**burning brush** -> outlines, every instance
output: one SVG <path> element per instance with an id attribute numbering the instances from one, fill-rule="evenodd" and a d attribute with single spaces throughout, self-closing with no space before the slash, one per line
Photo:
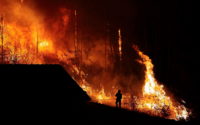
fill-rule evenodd
<path id="1" fill-rule="evenodd" d="M 124 94 L 123 97 L 123 108 L 130 110 L 136 110 L 140 112 L 148 113 L 150 115 L 162 117 L 169 119 L 172 119 L 177 121 L 180 120 L 187 120 L 191 114 L 191 111 L 184 106 L 185 105 L 178 103 L 180 102 L 175 101 L 170 97 L 167 94 L 164 89 L 164 85 L 159 84 L 154 75 L 153 68 L 154 67 L 150 58 L 142 52 L 141 52 L 137 46 L 132 47 L 137 51 L 135 52 L 137 52 L 141 59 L 137 60 L 139 63 L 145 66 L 145 76 L 144 85 L 142 91 L 142 95 L 138 96 L 133 96 L 129 93 Z M 113 87 L 112 91 L 108 95 L 102 87 L 99 92 L 99 90 L 94 90 L 84 79 L 85 83 L 80 86 L 92 97 L 93 101 L 95 101 L 99 103 L 106 104 L 114 107 L 115 101 L 113 90 L 115 93 L 119 87 Z"/>
<path id="2" fill-rule="evenodd" d="M 187 119 L 191 113 L 185 106 L 180 104 L 176 102 L 173 102 L 171 98 L 168 96 L 167 95 L 164 89 L 164 85 L 159 85 L 158 81 L 156 80 L 154 75 L 153 68 L 154 67 L 150 58 L 142 52 L 139 50 L 137 46 L 132 47 L 136 50 L 141 59 L 137 61 L 140 63 L 144 65 L 145 65 L 146 70 L 145 71 L 145 84 L 142 91 L 142 95 L 141 97 L 137 99 L 137 110 L 143 112 L 147 112 L 153 115 L 158 116 L 163 116 L 170 119 L 178 120 L 183 119 L 187 120 Z"/>

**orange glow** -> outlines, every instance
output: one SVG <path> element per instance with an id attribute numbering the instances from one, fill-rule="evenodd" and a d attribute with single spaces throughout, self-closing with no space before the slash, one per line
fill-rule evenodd
<path id="1" fill-rule="evenodd" d="M 120 60 L 122 60 L 122 39 L 121 30 L 119 28 L 118 33 L 119 37 L 118 41 L 119 47 L 119 52 Z"/>

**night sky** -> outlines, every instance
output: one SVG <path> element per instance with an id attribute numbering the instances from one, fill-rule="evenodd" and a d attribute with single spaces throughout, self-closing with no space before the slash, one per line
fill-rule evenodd
<path id="1" fill-rule="evenodd" d="M 195 34 L 195 29 L 193 19 L 193 11 L 192 1 L 180 0 L 169 0 L 165 1 L 153 0 L 148 0 L 144 1 L 138 0 L 35 0 L 35 4 L 31 5 L 47 15 L 52 13 L 57 7 L 65 7 L 71 9 L 77 9 L 80 15 L 79 20 L 82 31 L 92 35 L 98 35 L 105 31 L 105 25 L 110 24 L 111 33 L 116 31 L 118 28 L 122 28 L 123 41 L 126 41 L 123 52 L 128 54 L 132 44 L 137 44 L 145 53 L 151 57 L 155 66 L 155 73 L 158 80 L 162 82 L 174 93 L 184 99 L 191 105 L 196 108 L 198 108 L 199 91 L 198 82 L 199 74 L 198 69 L 199 59 L 197 41 Z M 29 0 L 26 1 L 28 4 Z"/>

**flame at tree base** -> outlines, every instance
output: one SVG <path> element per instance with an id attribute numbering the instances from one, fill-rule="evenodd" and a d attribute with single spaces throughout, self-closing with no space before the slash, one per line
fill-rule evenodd
<path id="1" fill-rule="evenodd" d="M 142 97 L 141 97 L 136 101 L 137 105 L 136 109 L 142 112 L 146 112 L 152 115 L 163 117 L 176 120 L 185 119 L 185 120 L 189 117 L 190 113 L 185 106 L 173 101 L 172 100 L 169 96 L 167 96 L 165 90 L 164 92 L 164 87 L 163 85 L 159 85 L 156 79 L 155 78 L 153 70 L 153 65 L 151 60 L 149 57 L 139 50 L 137 46 L 134 46 L 134 48 L 137 52 L 141 58 L 141 60 L 138 60 L 139 63 L 144 64 L 146 69 L 145 72 L 145 84 L 142 91 Z"/>

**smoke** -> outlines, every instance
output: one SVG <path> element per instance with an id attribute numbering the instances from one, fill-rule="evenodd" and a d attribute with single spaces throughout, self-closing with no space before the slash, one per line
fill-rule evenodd
<path id="1" fill-rule="evenodd" d="M 4 15 L 6 24 L 8 24 L 12 26 L 9 30 L 8 26 L 7 28 L 9 39 L 8 41 L 16 40 L 20 50 L 21 46 L 26 49 L 26 54 L 29 58 L 31 50 L 34 56 L 35 55 L 36 43 L 37 36 L 39 42 L 43 42 L 48 41 L 49 46 L 48 46 L 47 50 L 43 49 L 46 47 L 41 48 L 38 52 L 42 51 L 48 51 L 48 53 L 43 54 L 42 58 L 39 62 L 43 64 L 59 64 L 63 65 L 70 74 L 74 77 L 74 66 L 77 65 L 78 69 L 85 74 L 85 78 L 87 82 L 92 88 L 96 90 L 100 90 L 104 89 L 106 94 L 110 94 L 114 97 L 115 92 L 120 88 L 124 94 L 129 93 L 135 95 L 140 94 L 144 80 L 144 67 L 136 62 L 137 58 L 136 53 L 132 49 L 132 47 L 123 48 L 123 52 L 125 50 L 131 49 L 133 55 L 126 55 L 127 53 L 125 51 L 121 62 L 119 59 L 117 48 L 118 48 L 117 41 L 110 45 L 105 46 L 105 42 L 108 41 L 107 37 L 105 33 L 107 29 L 105 28 L 99 28 L 102 24 L 91 30 L 91 26 L 89 24 L 82 26 L 78 27 L 78 50 L 75 49 L 74 41 L 75 37 L 74 33 L 75 31 L 75 23 L 74 10 L 68 9 L 66 4 L 63 0 L 57 1 L 25 0 L 15 0 L 11 1 L 9 0 L 0 1 L 1 6 L 0 11 Z M 114 49 L 114 53 L 110 51 L 111 45 Z M 30 62 L 31 64 L 38 63 L 37 61 Z M 80 22 L 81 15 L 78 19 Z M 15 31 L 14 33 L 9 31 Z"/>

